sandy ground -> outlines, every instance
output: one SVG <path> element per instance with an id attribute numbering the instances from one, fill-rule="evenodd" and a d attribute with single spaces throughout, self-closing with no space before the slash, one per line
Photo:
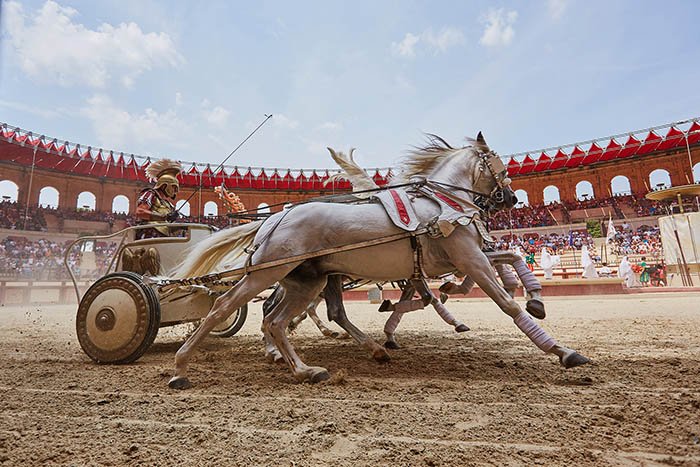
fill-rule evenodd
<path id="1" fill-rule="evenodd" d="M 455 335 L 431 310 L 407 315 L 400 331 L 401 350 L 393 351 L 390 364 L 378 364 L 352 342 L 322 338 L 307 319 L 291 340 L 306 363 L 325 366 L 334 374 L 331 381 L 315 385 L 295 383 L 287 368 L 264 361 L 259 331 L 260 307 L 254 305 L 244 330 L 230 339 L 209 338 L 194 359 L 190 375 L 195 387 L 184 392 L 167 389 L 175 354 L 186 328 L 162 329 L 153 347 L 136 364 L 121 366 L 94 365 L 81 351 L 74 333 L 74 307 L 0 308 L 0 465 L 347 465 L 700 465 L 700 294 L 665 294 L 548 299 L 548 317 L 542 324 L 556 338 L 593 359 L 590 365 L 571 370 L 561 369 L 555 358 L 541 354 L 490 301 L 476 299 L 447 302 L 473 330 Z M 374 305 L 349 303 L 350 317 L 379 340 L 385 314 L 376 313 Z"/>

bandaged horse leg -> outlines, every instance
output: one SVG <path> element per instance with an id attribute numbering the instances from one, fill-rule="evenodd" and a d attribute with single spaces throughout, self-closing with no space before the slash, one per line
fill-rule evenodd
<path id="1" fill-rule="evenodd" d="M 496 263 L 495 268 L 500 278 L 504 288 L 513 299 L 519 283 L 515 275 L 510 270 L 506 264 L 502 264 Z"/>
<path id="2" fill-rule="evenodd" d="M 329 321 L 334 321 L 350 335 L 358 344 L 367 349 L 375 360 L 382 362 L 388 361 L 390 357 L 386 349 L 377 343 L 349 321 L 343 303 L 342 296 L 343 278 L 339 275 L 332 275 L 328 277 L 326 286 L 323 293 L 326 303 L 327 313 Z"/>
<path id="3" fill-rule="evenodd" d="M 452 325 L 455 329 L 456 332 L 464 332 L 469 330 L 468 326 L 457 320 L 447 308 L 434 296 L 427 283 L 423 278 L 418 280 L 412 280 L 411 282 L 415 289 L 421 296 L 424 302 L 428 300 L 440 317 L 448 324 Z"/>
<path id="4" fill-rule="evenodd" d="M 263 290 L 284 277 L 300 263 L 291 263 L 286 265 L 264 271 L 257 271 L 245 276 L 227 292 L 216 299 L 210 312 L 197 329 L 178 350 L 175 357 L 175 370 L 174 375 L 168 383 L 170 388 L 177 389 L 184 389 L 189 388 L 191 384 L 187 377 L 188 365 L 193 352 L 210 331 L 227 318 L 236 310 L 253 299 Z"/>
<path id="5" fill-rule="evenodd" d="M 528 300 L 526 304 L 526 310 L 533 316 L 539 319 L 544 319 L 546 316 L 544 304 L 541 293 L 542 287 L 532 271 L 530 271 L 522 258 L 518 257 L 516 261 L 513 262 L 513 266 L 525 288 Z"/>
<path id="6" fill-rule="evenodd" d="M 467 258 L 461 257 L 450 258 L 454 265 L 460 270 L 470 275 L 480 287 L 501 309 L 505 313 L 511 317 L 518 328 L 539 348 L 544 351 L 558 356 L 561 364 L 566 368 L 571 368 L 589 362 L 587 358 L 570 349 L 560 345 L 544 330 L 523 311 L 515 300 L 509 296 L 505 290 L 498 282 L 488 259 L 484 253 L 471 255 Z M 473 238 L 466 236 L 451 236 L 444 240 L 449 244 L 453 242 L 453 251 L 479 251 L 478 245 Z"/>
<path id="7" fill-rule="evenodd" d="M 495 265 L 501 279 L 504 284 L 504 288 L 513 296 L 517 285 L 517 281 L 506 265 L 512 265 L 522 283 L 526 293 L 528 300 L 526 304 L 526 310 L 535 317 L 543 320 L 546 316 L 544 304 L 541 293 L 542 287 L 532 271 L 527 266 L 522 258 L 509 251 L 501 252 L 486 252 L 487 257 Z M 510 292 L 510 287 L 513 287 L 513 293 Z M 507 273 L 507 278 L 503 275 Z M 512 285 L 514 281 L 516 285 Z"/>
<path id="8" fill-rule="evenodd" d="M 384 331 L 387 339 L 384 344 L 384 347 L 390 349 L 399 349 L 400 345 L 396 341 L 395 331 L 403 316 L 403 312 L 399 311 L 394 311 L 385 324 Z M 408 282 L 403 281 L 398 284 L 403 287 L 401 296 L 398 303 L 407 303 L 412 302 L 412 298 L 415 293 L 415 288 Z M 407 307 L 405 311 L 411 311 Z M 422 301 L 418 301 L 422 304 Z"/>
<path id="9" fill-rule="evenodd" d="M 319 295 L 325 284 L 326 276 L 310 277 L 306 275 L 296 276 L 292 275 L 285 278 L 282 282 L 285 292 L 283 298 L 275 307 L 269 315 L 264 318 L 263 325 L 272 337 L 277 348 L 290 368 L 295 379 L 299 381 L 319 382 L 327 379 L 331 376 L 325 368 L 308 366 L 301 360 L 289 342 L 286 331 L 289 322 L 296 316 L 304 311 L 307 305 Z"/>

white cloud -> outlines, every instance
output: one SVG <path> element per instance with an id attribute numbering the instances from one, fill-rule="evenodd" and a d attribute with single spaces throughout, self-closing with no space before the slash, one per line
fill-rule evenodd
<path id="1" fill-rule="evenodd" d="M 415 57 L 415 47 L 421 38 L 411 33 L 407 33 L 402 41 L 398 43 L 392 41 L 391 47 L 392 53 L 398 56 L 409 58 Z"/>
<path id="2" fill-rule="evenodd" d="M 391 43 L 391 50 L 394 55 L 405 58 L 414 58 L 417 54 L 417 49 L 422 46 L 422 48 L 435 54 L 446 52 L 450 47 L 466 44 L 465 37 L 461 30 L 453 27 L 445 27 L 438 33 L 434 33 L 432 29 L 428 29 L 417 35 L 411 33 L 407 33 L 402 41 Z"/>
<path id="3" fill-rule="evenodd" d="M 299 122 L 295 120 L 289 118 L 283 114 L 274 114 L 272 121 L 275 126 L 283 128 L 291 129 L 295 129 L 299 127 Z"/>
<path id="4" fill-rule="evenodd" d="M 342 124 L 337 122 L 327 121 L 317 126 L 317 130 L 339 131 L 343 128 Z"/>
<path id="5" fill-rule="evenodd" d="M 547 4 L 548 6 L 548 10 L 549 14 L 552 19 L 557 20 L 561 19 L 567 8 L 569 4 L 569 0 L 548 0 Z"/>
<path id="6" fill-rule="evenodd" d="M 106 87 L 114 76 L 126 87 L 130 87 L 139 75 L 155 67 L 177 67 L 185 61 L 178 52 L 170 36 L 165 33 L 144 33 L 136 23 L 122 23 L 117 26 L 103 23 L 94 30 L 74 21 L 79 12 L 72 8 L 62 6 L 52 0 L 48 0 L 37 12 L 25 13 L 22 5 L 14 1 L 6 2 L 4 6 L 3 22 L 9 44 L 15 54 L 21 69 L 32 79 L 68 86 L 73 85 L 85 85 L 96 88 Z"/>
<path id="7" fill-rule="evenodd" d="M 204 111 L 205 118 L 209 123 L 219 127 L 223 127 L 227 122 L 231 112 L 221 106 L 217 106 L 212 109 Z"/>
<path id="8" fill-rule="evenodd" d="M 442 53 L 452 46 L 464 45 L 466 42 L 464 34 L 458 29 L 451 27 L 445 27 L 437 34 L 435 34 L 430 30 L 425 31 L 421 36 L 424 41 L 431 46 L 435 53 Z"/>
<path id="9" fill-rule="evenodd" d="M 172 109 L 161 113 L 149 108 L 139 114 L 131 113 L 117 106 L 107 95 L 97 94 L 87 100 L 86 105 L 80 112 L 90 120 L 100 145 L 110 149 L 139 147 L 143 148 L 153 143 L 166 143 L 170 146 L 176 147 L 184 145 L 183 135 L 187 134 L 187 124 L 181 120 Z"/>
<path id="10" fill-rule="evenodd" d="M 177 106 L 181 106 L 184 102 L 182 95 L 180 92 L 176 92 L 175 95 L 175 105 Z"/>
<path id="11" fill-rule="evenodd" d="M 486 27 L 480 40 L 480 44 L 491 47 L 506 46 L 510 44 L 515 34 L 513 26 L 517 19 L 518 13 L 512 10 L 510 12 L 502 8 L 497 10 L 490 10 L 481 18 L 481 22 L 485 24 Z"/>

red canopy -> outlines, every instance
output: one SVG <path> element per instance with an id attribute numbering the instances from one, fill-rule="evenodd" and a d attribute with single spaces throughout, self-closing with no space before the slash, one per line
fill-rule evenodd
<path id="1" fill-rule="evenodd" d="M 520 163 L 517 161 L 512 157 L 511 157 L 507 165 L 507 171 L 509 176 L 512 177 L 518 175 L 518 174 L 520 170 Z"/>
<path id="2" fill-rule="evenodd" d="M 632 135 L 630 135 L 624 146 L 620 151 L 617 158 L 624 158 L 629 157 L 635 154 L 641 146 L 641 142 Z"/>
<path id="3" fill-rule="evenodd" d="M 555 155 L 550 165 L 549 169 L 554 170 L 559 169 L 565 166 L 568 160 L 568 155 L 561 150 L 561 147 Z"/>
<path id="4" fill-rule="evenodd" d="M 585 156 L 585 153 L 577 144 L 570 155 L 568 160 L 565 165 L 566 167 L 571 168 L 578 167 L 582 162 Z"/>
<path id="5" fill-rule="evenodd" d="M 520 170 L 517 174 L 522 175 L 529 173 L 533 171 L 535 167 L 535 160 L 531 158 L 529 154 L 527 154 L 523 161 L 522 161 Z"/>
<path id="6" fill-rule="evenodd" d="M 601 147 L 595 142 L 593 142 L 588 150 L 586 155 L 581 162 L 581 165 L 587 165 L 595 163 L 601 158 L 603 151 Z"/>
<path id="7" fill-rule="evenodd" d="M 539 157 L 537 161 L 537 163 L 534 169 L 535 172 L 540 172 L 544 171 L 548 169 L 552 161 L 552 158 L 548 156 L 545 152 L 542 152 Z"/>
<path id="8" fill-rule="evenodd" d="M 603 155 L 599 159 L 600 162 L 612 160 L 618 157 L 622 146 L 615 141 L 615 139 L 611 139 L 604 151 Z"/>
<path id="9" fill-rule="evenodd" d="M 692 145 L 700 142 L 700 124 L 697 122 L 693 122 L 687 133 L 688 145 Z"/>
<path id="10" fill-rule="evenodd" d="M 645 140 L 638 150 L 635 155 L 642 155 L 650 153 L 655 151 L 659 145 L 662 139 L 661 137 L 652 131 L 650 131 Z"/>
<path id="11" fill-rule="evenodd" d="M 663 151 L 671 149 L 677 147 L 681 146 L 685 146 L 685 142 L 684 133 L 676 128 L 675 127 L 671 127 L 663 140 L 656 149 L 658 151 Z"/>

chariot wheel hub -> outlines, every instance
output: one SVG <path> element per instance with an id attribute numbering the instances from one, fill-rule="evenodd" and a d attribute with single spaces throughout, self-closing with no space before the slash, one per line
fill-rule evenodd
<path id="1" fill-rule="evenodd" d="M 109 331 L 113 329 L 115 325 L 116 319 L 114 312 L 111 308 L 103 308 L 96 314 L 95 324 L 98 329 L 102 331 Z"/>

